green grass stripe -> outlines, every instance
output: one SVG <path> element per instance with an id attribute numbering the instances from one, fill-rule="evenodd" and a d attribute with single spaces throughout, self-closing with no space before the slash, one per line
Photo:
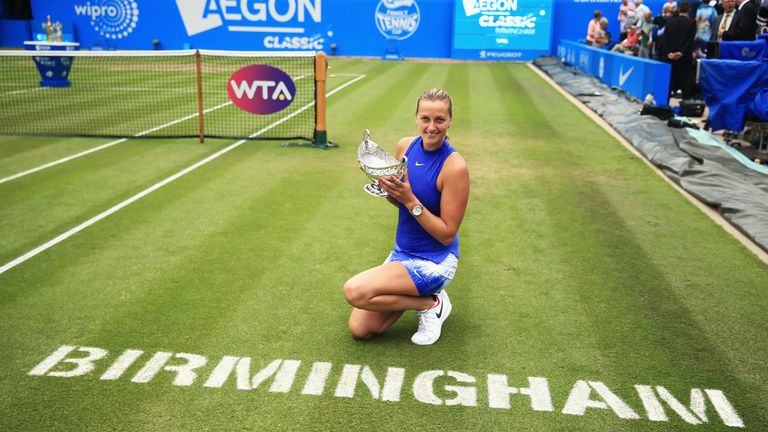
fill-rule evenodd
<path id="1" fill-rule="evenodd" d="M 0 185 L 0 199 L 5 203 L 0 209 L 0 236 L 6 239 L 0 248 L 0 260 L 5 263 L 154 184 L 223 147 L 226 142 L 212 142 L 208 145 L 201 145 L 193 140 L 162 143 L 150 140 L 132 140 L 120 145 Z"/>
<path id="2" fill-rule="evenodd" d="M 669 422 L 619 419 L 611 410 L 589 409 L 583 417 L 560 413 L 576 380 L 602 381 L 643 417 L 647 416 L 633 385 L 662 385 L 687 405 L 691 388 L 723 389 L 751 431 L 766 429 L 767 322 L 768 268 L 545 82 L 523 64 L 424 63 L 331 59 L 331 73 L 368 75 L 328 99 L 329 137 L 342 147 L 328 150 L 281 148 L 278 143 L 249 142 L 160 189 L 6 273 L 0 279 L 0 427 L 6 430 L 380 430 L 395 427 L 405 430 L 678 431 L 729 430 L 709 406 L 709 423 L 689 426 L 668 408 Z M 460 234 L 462 256 L 456 278 L 448 290 L 455 306 L 438 344 L 418 348 L 408 340 L 417 323 L 411 311 L 384 336 L 364 343 L 350 339 L 345 328 L 349 310 L 340 290 L 347 277 L 381 262 L 393 244 L 396 213 L 392 206 L 361 191 L 366 180 L 354 161 L 363 128 L 372 129 L 376 141 L 392 151 L 398 138 L 418 133 L 413 122 L 416 96 L 431 86 L 448 88 L 456 103 L 450 140 L 467 161 L 472 179 L 471 199 Z M 132 195 L 229 143 L 196 144 L 193 140 L 135 140 L 0 187 L 2 250 L 15 253 Z M 99 380 L 109 361 L 84 378 L 27 377 L 31 368 L 64 343 L 108 348 L 113 356 L 130 347 L 146 352 L 118 381 Z M 252 373 L 276 358 L 302 361 L 291 392 L 239 391 L 231 380 L 219 389 L 201 385 L 223 355 L 252 357 Z M 478 407 L 432 406 L 415 400 L 411 387 L 416 374 L 433 369 L 460 371 L 477 377 Z M 344 364 L 368 365 L 380 379 L 389 367 L 404 367 L 406 374 L 400 402 L 375 401 L 361 383 L 353 400 L 332 396 Z M 507 374 L 511 385 L 523 386 L 530 375 L 548 378 L 556 412 L 533 412 L 525 396 L 512 396 L 512 409 L 488 409 L 487 373 Z M 171 373 L 163 372 L 146 385 L 129 381 L 155 351 L 196 353 L 210 359 L 192 387 L 173 386 Z M 300 395 L 312 363 L 331 362 L 333 367 L 323 396 Z M 434 388 L 439 397 L 451 398 L 452 379 L 439 378 Z M 24 160 L 17 143 L 5 148 L 7 159 Z M 328 82 L 338 86 L 352 78 L 337 77 Z"/>

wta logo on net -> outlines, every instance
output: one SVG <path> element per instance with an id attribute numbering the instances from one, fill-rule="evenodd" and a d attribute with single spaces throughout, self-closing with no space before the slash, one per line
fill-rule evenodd
<path id="1" fill-rule="evenodd" d="M 108 39 L 121 39 L 127 37 L 136 27 L 139 20 L 139 13 L 138 4 L 133 0 L 103 0 L 102 1 L 88 2 L 74 5 L 75 14 L 78 16 L 84 16 L 89 18 L 91 27 L 102 36 Z"/>
<path id="2" fill-rule="evenodd" d="M 295 84 L 288 74 L 280 69 L 266 65 L 250 65 L 237 70 L 229 78 L 227 84 L 227 90 L 229 98 L 238 108 L 253 114 L 270 114 L 278 112 L 288 107 L 295 98 L 296 91 Z"/>

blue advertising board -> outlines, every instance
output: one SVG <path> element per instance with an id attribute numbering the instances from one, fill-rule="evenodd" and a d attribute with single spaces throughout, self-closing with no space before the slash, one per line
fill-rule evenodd
<path id="1" fill-rule="evenodd" d="M 73 41 L 80 42 L 82 49 L 171 49 L 194 48 L 233 50 L 322 50 L 330 54 L 357 56 L 382 56 L 390 50 L 404 57 L 479 59 L 500 60 L 529 60 L 540 54 L 555 52 L 559 39 L 577 40 L 585 39 L 588 22 L 597 8 L 608 18 L 614 43 L 619 37 L 617 17 L 621 0 L 174 0 L 170 1 L 136 0 L 31 0 L 33 19 L 31 29 L 38 32 L 47 16 L 72 28 Z M 646 0 L 645 4 L 658 14 L 665 0 Z M 18 46 L 18 41 L 10 44 L 11 38 L 4 37 L 5 46 Z"/>
<path id="2" fill-rule="evenodd" d="M 76 38 L 83 48 L 124 49 L 169 49 L 196 48 L 251 51 L 322 50 L 331 54 L 358 56 L 382 56 L 393 44 L 406 57 L 446 58 L 450 56 L 452 0 L 181 0 L 169 1 L 135 0 L 32 0 L 32 11 L 36 21 L 41 21 L 49 14 L 53 20 L 72 22 Z"/>
<path id="3" fill-rule="evenodd" d="M 621 89 L 642 101 L 649 93 L 653 96 L 657 104 L 666 105 L 668 102 L 671 66 L 667 63 L 635 57 L 606 50 L 594 48 L 571 41 L 561 40 L 558 45 L 557 54 L 563 62 L 577 67 L 585 72 L 593 75 L 609 86 Z"/>
<path id="4" fill-rule="evenodd" d="M 451 54 L 452 58 L 490 60 L 530 60 L 543 54 L 549 54 L 553 19 L 552 0 L 455 0 L 454 25 Z"/>

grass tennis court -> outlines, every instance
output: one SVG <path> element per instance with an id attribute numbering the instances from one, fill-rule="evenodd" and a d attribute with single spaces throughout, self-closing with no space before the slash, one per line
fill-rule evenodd
<path id="1" fill-rule="evenodd" d="M 525 65 L 330 60 L 329 92 L 364 73 L 366 77 L 328 97 L 328 136 L 342 147 L 328 150 L 285 148 L 274 142 L 246 142 L 0 274 L 0 430 L 414 430 L 655 431 L 764 429 L 768 427 L 768 268 Z M 364 176 L 357 168 L 356 151 L 365 127 L 391 152 L 398 138 L 416 133 L 413 117 L 417 95 L 431 86 L 444 87 L 454 98 L 454 116 L 450 139 L 469 165 L 473 191 L 460 235 L 462 259 L 449 291 L 455 308 L 437 344 L 419 348 L 408 340 L 416 325 L 414 313 L 407 314 L 387 335 L 365 343 L 350 339 L 345 326 L 350 309 L 340 290 L 346 278 L 383 260 L 393 244 L 396 212 L 389 204 L 363 193 Z M 136 139 L 0 184 L 0 267 L 234 143 L 226 140 L 148 140 Z M 108 139 L 5 137 L 0 137 L 0 179 L 106 143 Z M 91 356 L 93 369 L 74 360 Z"/>

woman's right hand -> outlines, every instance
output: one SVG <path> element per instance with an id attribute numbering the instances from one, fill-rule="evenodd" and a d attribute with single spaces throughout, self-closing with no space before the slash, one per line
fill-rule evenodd
<path id="1" fill-rule="evenodd" d="M 396 201 L 405 205 L 415 200 L 415 197 L 407 180 L 403 181 L 394 176 L 386 176 L 388 177 L 383 177 L 378 180 L 379 184 L 386 190 L 389 196 Z"/>

